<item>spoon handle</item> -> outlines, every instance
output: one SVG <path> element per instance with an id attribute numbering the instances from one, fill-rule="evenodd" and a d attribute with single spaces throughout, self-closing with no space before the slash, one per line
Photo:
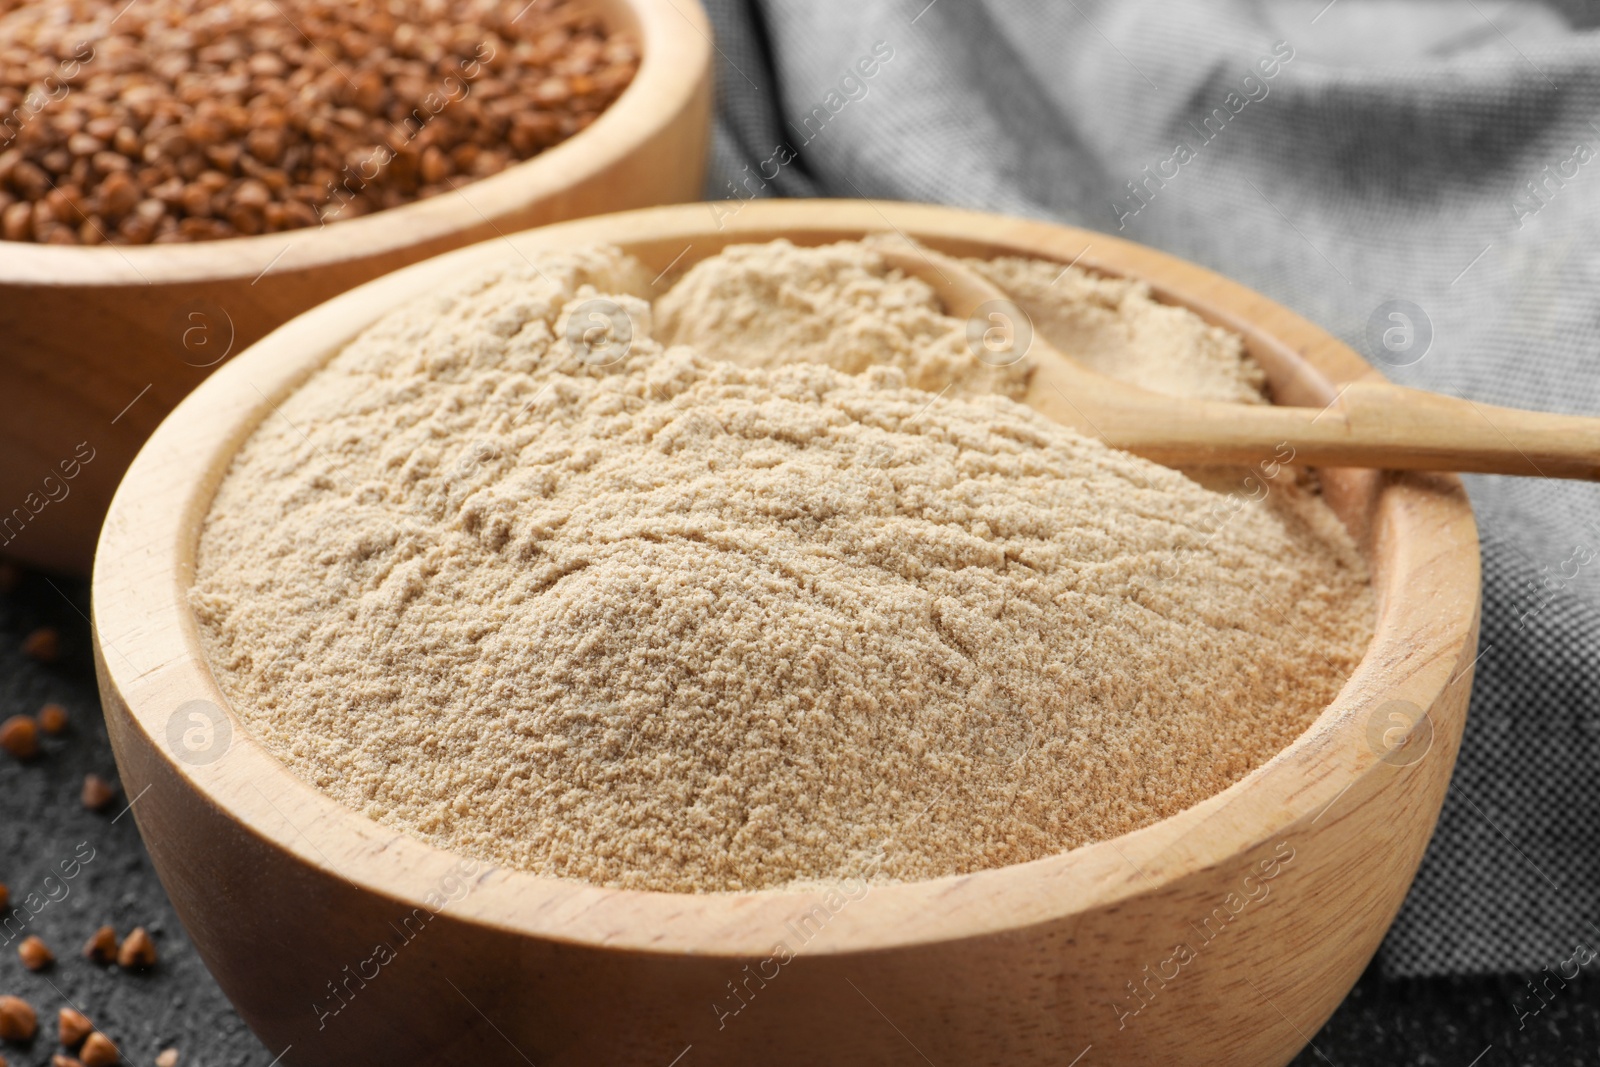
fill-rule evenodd
<path id="1" fill-rule="evenodd" d="M 1181 399 L 1147 391 L 1076 364 L 1035 333 L 1029 353 L 1036 362 L 1025 401 L 1046 416 L 1127 451 L 1167 465 L 1254 464 L 1273 459 L 1318 466 L 1429 470 L 1600 480 L 1600 419 L 1548 414 L 1501 407 L 1389 384 L 1376 375 L 1347 384 L 1332 403 L 1322 409 Z M 960 262 L 891 234 L 872 239 L 887 265 L 926 281 L 939 295 L 948 315 L 971 318 L 992 304 L 1011 304 L 1002 291 Z"/>
<path id="2" fill-rule="evenodd" d="M 1252 463 L 1274 457 L 1281 445 L 1294 449 L 1295 462 L 1311 465 L 1457 471 L 1600 481 L 1600 419 L 1542 413 L 1495 406 L 1371 380 L 1348 383 L 1334 402 L 1324 409 L 1169 400 L 1156 401 L 1152 394 L 1108 390 L 1094 397 L 1093 404 L 1074 406 L 1066 393 L 1040 390 L 1039 399 L 1055 411 L 1048 412 L 1113 445 L 1157 461 L 1175 464 Z"/>

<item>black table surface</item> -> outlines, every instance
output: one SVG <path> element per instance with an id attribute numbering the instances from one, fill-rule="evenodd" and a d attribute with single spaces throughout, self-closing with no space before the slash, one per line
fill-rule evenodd
<path id="1" fill-rule="evenodd" d="M 0 718 L 35 713 L 47 701 L 65 705 L 72 719 L 66 733 L 44 739 L 40 757 L 24 765 L 0 752 L 0 881 L 11 890 L 12 923 L 0 932 L 0 993 L 26 998 L 40 1012 L 40 1034 L 30 1046 L 0 1045 L 0 1053 L 16 1067 L 45 1067 L 56 1052 L 54 1018 L 59 1008 L 75 1004 L 120 1047 L 126 1064 L 149 1067 L 163 1048 L 178 1048 L 184 1067 L 270 1066 L 276 1056 L 245 1027 L 206 970 L 188 940 L 153 870 L 123 795 L 97 815 L 78 802 L 83 776 L 91 771 L 115 783 L 115 766 L 99 709 L 88 633 L 88 589 L 82 582 L 24 572 L 10 591 L 0 591 Z M 1600 981 L 1582 976 L 1550 996 L 1538 1014 L 1525 1014 L 1533 1001 L 1525 976 L 1505 975 L 1389 981 L 1373 967 L 1294 1063 L 1300 1065 L 1396 1064 L 1486 1067 L 1600 1064 Z M 161 957 L 153 971 L 135 974 L 91 963 L 79 954 L 85 939 L 104 923 L 124 934 L 137 925 L 151 931 Z M 14 948 L 26 934 L 37 934 L 56 951 L 57 963 L 38 974 L 23 969 Z M 60 633 L 60 654 L 54 663 L 39 663 L 22 652 L 25 636 L 42 626 Z M 71 879 L 61 878 L 62 862 L 80 860 Z M 925 1051 L 941 1067 L 946 1063 L 931 1047 Z M 37 914 L 22 904 L 33 893 Z"/>

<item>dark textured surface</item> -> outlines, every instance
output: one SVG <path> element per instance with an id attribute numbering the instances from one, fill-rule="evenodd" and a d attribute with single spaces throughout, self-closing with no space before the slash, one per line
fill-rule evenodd
<path id="1" fill-rule="evenodd" d="M 40 1014 L 40 1034 L 30 1046 L 0 1045 L 0 1052 L 16 1067 L 47 1064 L 56 1051 L 56 1012 L 70 1003 L 82 1010 L 119 1046 L 127 1063 L 148 1067 L 162 1048 L 178 1047 L 184 1064 L 208 1067 L 269 1063 L 272 1058 L 241 1022 L 210 977 L 175 918 L 140 841 L 122 793 L 101 815 L 84 810 L 78 798 L 84 775 L 92 771 L 114 782 L 115 769 L 95 687 L 87 624 L 88 598 L 84 585 L 30 575 L 10 595 L 0 595 L 0 719 L 35 711 L 50 700 L 66 706 L 72 719 L 65 734 L 43 737 L 41 756 L 25 765 L 0 752 L 0 881 L 10 888 L 9 919 L 0 934 L 0 992 L 23 996 Z M 83 943 L 102 923 L 115 926 L 120 936 L 141 925 L 150 931 L 161 957 L 156 968 L 144 974 L 96 965 L 80 956 Z M 40 665 L 20 653 L 23 637 L 38 626 L 54 626 L 61 634 L 61 656 L 53 665 Z M 36 975 L 22 968 L 15 947 L 29 933 L 41 937 L 58 957 L 52 966 Z M 93 854 L 72 879 L 62 879 L 60 863 Z"/>
<path id="2" fill-rule="evenodd" d="M 33 712 L 50 700 L 66 705 L 73 719 L 66 734 L 45 738 L 41 756 L 25 765 L 0 753 L 0 880 L 11 888 L 12 926 L 0 934 L 0 992 L 23 996 L 40 1012 L 41 1034 L 30 1046 L 0 1048 L 15 1067 L 44 1067 L 55 1052 L 55 1015 L 69 1001 L 85 1012 L 120 1046 L 128 1064 L 149 1067 L 160 1049 L 177 1047 L 185 1067 L 268 1066 L 274 1058 L 240 1022 L 195 953 L 175 918 L 140 841 L 124 795 L 100 815 L 83 810 L 77 798 L 85 772 L 114 778 L 114 767 L 95 691 L 87 627 L 88 597 L 83 584 L 27 574 L 14 592 L 0 595 L 0 717 Z M 1487 1067 L 1600 1064 L 1600 980 L 1549 981 L 1545 1007 L 1518 977 L 1387 981 L 1373 968 L 1295 1064 L 1418 1064 Z M 140 975 L 92 964 L 80 956 L 81 944 L 103 922 L 125 934 L 137 924 L 151 930 L 161 955 L 156 969 Z M 40 626 L 56 627 L 61 635 L 61 658 L 51 666 L 33 662 L 19 651 L 26 634 Z M 14 952 L 21 935 L 39 934 L 56 951 L 58 962 L 38 975 L 23 970 Z M 75 877 L 62 881 L 59 863 L 94 852 Z M 35 905 L 56 896 L 29 916 L 28 894 L 36 894 Z M 935 1048 L 925 1048 L 935 1064 L 948 1067 Z M 1263 1024 L 1277 1024 L 1264 1004 Z M 1600 971 L 1598 959 L 1584 973 Z"/>
<path id="3" fill-rule="evenodd" d="M 1589 1067 L 1600 1062 L 1600 981 L 1592 977 L 1600 961 L 1591 962 L 1581 978 L 1567 984 L 1548 976 L 1497 976 L 1388 980 L 1374 964 L 1332 1018 L 1293 1062 L 1294 1067 L 1361 1067 L 1365 1065 L 1411 1065 L 1425 1067 Z M 1529 981 L 1548 981 L 1542 1002 L 1529 988 Z"/>

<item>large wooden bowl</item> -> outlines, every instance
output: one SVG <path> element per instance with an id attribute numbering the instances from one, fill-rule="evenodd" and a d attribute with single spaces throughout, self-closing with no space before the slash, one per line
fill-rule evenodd
<path id="1" fill-rule="evenodd" d="M 87 572 L 106 507 L 128 463 L 160 420 L 230 353 L 237 353 L 295 315 L 357 284 L 442 252 L 533 226 L 600 213 L 699 198 L 709 137 L 711 29 L 698 0 L 591 0 L 608 25 L 639 40 L 642 58 L 635 80 L 591 127 L 534 158 L 453 193 L 316 229 L 189 244 L 136 247 L 64 247 L 0 241 L 0 390 L 8 409 L 0 425 L 0 553 L 51 569 Z"/>
<path id="2" fill-rule="evenodd" d="M 1260 295 L 1190 264 L 1098 233 L 933 207 L 852 202 L 749 203 L 719 229 L 706 205 L 662 208 L 557 225 L 458 251 L 375 281 L 294 319 L 207 380 L 166 420 L 134 462 L 110 509 L 94 572 L 94 610 L 101 689 L 125 790 L 161 877 L 204 960 L 251 1027 L 289 1065 L 413 1062 L 483 1065 L 1007 1064 L 1283 1064 L 1316 1032 L 1362 971 L 1402 901 L 1435 822 L 1463 728 L 1477 628 L 1479 577 L 1474 521 L 1458 480 L 1449 476 L 1323 471 L 1329 498 L 1375 563 L 1379 616 L 1371 648 L 1332 706 L 1291 747 L 1221 794 L 1145 829 L 1036 862 L 919 883 L 812 893 L 773 891 L 694 895 L 612 890 L 473 864 L 371 821 L 304 784 L 243 731 L 209 673 L 185 599 L 199 525 L 232 451 L 308 373 L 385 312 L 482 265 L 553 246 L 612 241 L 659 269 L 680 268 L 730 242 L 786 237 L 814 244 L 892 227 L 953 254 L 1041 256 L 1150 280 L 1162 295 L 1244 335 L 1281 401 L 1323 405 L 1341 382 L 1374 373 L 1343 344 Z"/>

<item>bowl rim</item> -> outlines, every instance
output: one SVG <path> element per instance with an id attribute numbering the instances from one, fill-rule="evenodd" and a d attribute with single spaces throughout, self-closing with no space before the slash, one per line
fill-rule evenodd
<path id="1" fill-rule="evenodd" d="M 587 127 L 563 141 L 496 174 L 469 182 L 450 192 L 322 226 L 216 240 L 140 246 L 62 246 L 0 240 L 0 285 L 143 285 L 199 281 L 257 280 L 269 270 L 299 272 L 389 253 L 485 226 L 502 233 L 500 222 L 533 202 L 548 199 L 604 173 L 691 104 L 709 70 L 712 45 L 710 21 L 700 0 L 582 0 L 614 29 L 633 34 L 639 43 L 640 67 L 624 92 Z"/>
<path id="2" fill-rule="evenodd" d="M 165 740 L 180 706 L 197 698 L 228 708 L 200 649 L 196 622 L 185 599 L 199 527 L 230 457 L 280 400 L 382 313 L 470 270 L 546 248 L 609 240 L 661 264 L 690 250 L 785 235 L 814 244 L 890 228 L 955 254 L 1024 254 L 1147 280 L 1158 294 L 1246 335 L 1247 344 L 1277 346 L 1274 385 L 1310 404 L 1331 400 L 1339 383 L 1376 374 L 1355 353 L 1314 325 L 1237 283 L 1168 255 L 1105 234 L 1034 221 L 934 206 L 856 201 L 750 201 L 730 217 L 709 203 L 652 208 L 565 222 L 462 248 L 379 278 L 301 314 L 220 368 L 171 413 L 137 456 L 114 497 L 97 551 L 92 584 L 94 647 L 108 713 L 136 732 L 176 777 L 238 828 L 311 868 L 393 902 L 398 915 L 418 907 L 522 937 L 628 952 L 748 958 L 771 954 L 787 924 L 840 886 L 696 894 L 614 889 L 480 864 L 374 822 L 295 776 L 227 714 L 233 741 L 213 763 L 182 762 Z M 1377 713 L 1398 699 L 1428 710 L 1453 686 L 1469 685 L 1479 599 L 1477 533 L 1460 480 L 1448 474 L 1326 471 L 1356 503 L 1357 536 L 1371 543 L 1378 611 L 1373 643 L 1332 704 L 1289 746 L 1225 790 L 1165 819 L 1125 834 L 1030 862 L 918 882 L 872 886 L 831 913 L 829 938 L 807 955 L 879 950 L 1007 932 L 1053 922 L 1161 889 L 1323 818 L 1350 792 L 1347 809 L 1369 797 L 1395 770 L 1368 738 Z M 471 872 L 470 893 L 437 907 L 441 882 Z M 1453 758 L 1463 719 L 1437 724 L 1437 743 Z"/>

